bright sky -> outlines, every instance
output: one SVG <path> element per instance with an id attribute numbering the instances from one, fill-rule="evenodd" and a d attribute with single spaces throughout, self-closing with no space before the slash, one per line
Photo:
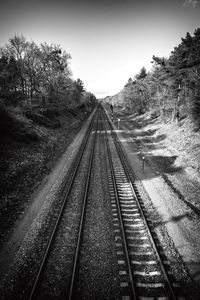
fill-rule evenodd
<path id="1" fill-rule="evenodd" d="M 72 57 L 71 64 L 74 79 L 80 78 L 84 83 L 86 89 L 95 94 L 99 98 L 118 93 L 123 88 L 129 77 L 134 77 L 144 65 L 149 71 L 153 55 L 168 57 L 175 46 L 181 42 L 181 37 L 185 37 L 187 32 L 193 34 L 195 29 L 200 27 L 200 1 L 192 0 L 71 0 L 7 0 L 0 3 L 0 47 L 16 34 L 23 34 L 27 40 L 33 40 L 37 43 L 43 42 L 60 44 Z"/>

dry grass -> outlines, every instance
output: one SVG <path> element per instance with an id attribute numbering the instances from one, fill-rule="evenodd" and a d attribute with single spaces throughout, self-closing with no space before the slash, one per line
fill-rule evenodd
<path id="1" fill-rule="evenodd" d="M 175 123 L 170 123 L 166 124 L 158 123 L 158 133 L 166 135 L 165 141 L 165 145 L 167 149 L 178 154 L 178 158 L 179 162 L 185 166 L 189 166 L 199 172 L 200 170 L 200 132 L 196 128 L 193 122 L 189 119 L 186 119 L 177 124 Z"/>

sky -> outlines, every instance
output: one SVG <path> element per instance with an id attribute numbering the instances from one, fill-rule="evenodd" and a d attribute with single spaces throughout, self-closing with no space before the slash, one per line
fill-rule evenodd
<path id="1" fill-rule="evenodd" d="M 0 3 L 0 46 L 4 46 L 14 35 L 24 35 L 27 40 L 33 40 L 38 44 L 44 42 L 58 44 L 72 56 L 70 65 L 74 79 L 80 78 L 83 82 L 86 90 L 93 93 L 97 98 L 101 98 L 118 93 L 130 78 L 135 76 L 144 65 L 148 71 L 151 67 L 152 56 L 169 57 L 170 53 L 181 41 L 181 37 L 185 37 L 188 31 L 192 36 L 195 29 L 200 27 L 200 0 L 101 0 L 97 1 L 93 0 L 7 0 Z"/>

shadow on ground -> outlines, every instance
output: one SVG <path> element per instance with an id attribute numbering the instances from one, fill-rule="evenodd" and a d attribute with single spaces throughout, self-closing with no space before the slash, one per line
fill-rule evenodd
<path id="1" fill-rule="evenodd" d="M 149 159 L 153 161 L 158 167 L 160 172 L 164 173 L 171 174 L 184 171 L 182 167 L 177 167 L 174 165 L 176 160 L 177 156 L 156 156 L 150 155 L 145 157 L 147 158 L 145 159 Z"/>
<path id="2" fill-rule="evenodd" d="M 129 143 L 134 143 L 137 147 L 139 152 L 140 151 L 144 154 L 147 161 L 151 161 L 158 166 L 159 171 L 163 173 L 170 173 L 170 174 L 183 171 L 183 169 L 184 168 L 175 166 L 175 162 L 177 158 L 177 156 L 173 155 L 172 156 L 152 155 L 150 151 L 152 150 L 165 149 L 165 146 L 161 143 L 165 140 L 166 136 L 166 135 L 163 134 L 155 136 L 154 133 L 155 135 L 156 130 L 149 130 L 145 131 L 138 132 L 132 131 L 134 132 L 126 131 L 122 132 L 122 135 L 125 140 Z M 147 153 L 144 149 L 144 147 L 147 147 L 148 151 Z"/>
<path id="3" fill-rule="evenodd" d="M 173 216 L 167 220 L 165 221 L 159 222 L 155 222 L 154 225 L 156 227 L 160 225 L 166 224 L 171 222 L 176 223 L 180 221 L 185 218 L 187 218 L 191 220 L 192 218 L 191 214 L 187 212 L 187 213 L 181 215 Z"/>
<path id="4" fill-rule="evenodd" d="M 147 125 L 148 124 L 152 124 L 156 122 L 157 120 L 157 118 L 148 117 L 145 115 L 140 115 L 134 114 L 136 113 L 130 114 L 130 113 L 126 111 L 121 111 L 123 112 L 118 112 L 114 114 L 114 118 L 117 120 L 119 117 L 121 122 L 125 121 L 129 124 L 129 128 L 132 129 L 140 129 Z"/>
<path id="5" fill-rule="evenodd" d="M 139 156 L 141 160 L 144 155 L 146 161 L 155 165 L 158 171 L 164 174 L 174 174 L 183 171 L 183 168 L 175 164 L 177 156 L 173 155 L 172 156 L 160 155 L 156 155 L 156 151 L 154 156 L 150 151 L 156 150 L 165 149 L 164 141 L 166 138 L 166 134 L 156 134 L 157 129 L 146 129 L 145 131 L 145 126 L 156 122 L 156 119 L 147 118 L 147 120 L 145 115 L 137 116 L 134 114 L 129 114 L 124 111 L 118 114 L 117 117 L 119 116 L 120 120 L 120 126 L 121 136 L 123 137 L 123 141 L 129 144 L 132 151 L 132 154 L 141 153 Z M 157 175 L 152 172 L 152 177 Z M 150 174 L 146 174 L 148 179 L 149 179 Z M 143 173 L 144 177 L 145 177 L 145 172 Z M 115 119 L 114 123 L 117 124 Z"/>

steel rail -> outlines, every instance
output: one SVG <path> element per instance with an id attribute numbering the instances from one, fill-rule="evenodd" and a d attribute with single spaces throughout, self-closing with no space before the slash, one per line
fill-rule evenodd
<path id="1" fill-rule="evenodd" d="M 93 140 L 92 147 L 90 155 L 89 162 L 87 177 L 86 182 L 84 194 L 83 204 L 81 213 L 81 217 L 79 225 L 77 242 L 76 247 L 73 265 L 73 269 L 71 279 L 69 293 L 67 299 L 71 300 L 73 296 L 74 286 L 77 269 L 78 256 L 79 254 L 81 239 L 83 228 L 84 219 L 89 190 L 90 184 L 91 175 L 94 158 L 94 153 L 96 144 L 98 125 L 98 117 L 97 119 L 97 124 L 94 137 Z"/>
<path id="2" fill-rule="evenodd" d="M 64 198 L 58 216 L 51 233 L 50 238 L 46 247 L 44 255 L 38 271 L 33 285 L 28 299 L 31 300 L 35 299 L 39 285 L 39 281 L 42 274 L 49 254 L 50 248 L 54 239 L 58 226 L 64 210 L 66 202 L 70 192 L 77 173 L 79 167 L 89 138 L 95 120 L 96 112 L 94 112 L 94 114 L 90 122 L 90 124 L 85 137 L 80 147 L 80 151 L 77 154 L 74 160 L 75 162 L 77 159 L 77 162 L 74 168 L 73 167 L 73 172 L 70 178 L 70 181 Z"/>
<path id="3" fill-rule="evenodd" d="M 114 132 L 113 127 L 107 115 L 104 110 L 104 113 L 106 117 L 111 130 L 111 134 L 118 154 L 123 167 L 128 180 L 131 184 L 131 188 L 136 200 L 144 222 L 146 226 L 152 245 L 158 260 L 160 266 L 163 273 L 167 288 L 170 295 L 170 299 L 176 300 L 178 299 L 175 294 L 171 284 L 170 280 L 163 264 L 162 259 L 160 255 L 153 237 L 148 225 L 148 223 L 145 216 L 139 200 L 137 194 L 135 185 L 130 175 L 132 172 L 129 165 L 120 141 L 116 133 Z"/>
<path id="4" fill-rule="evenodd" d="M 137 299 L 136 294 L 135 287 L 132 274 L 130 261 L 128 252 L 128 248 L 126 239 L 124 226 L 123 224 L 122 215 L 120 207 L 119 198 L 118 192 L 116 184 L 116 180 L 115 176 L 113 163 L 111 155 L 111 150 L 110 152 L 108 137 L 107 130 L 105 130 L 106 141 L 106 145 L 107 149 L 109 163 L 112 179 L 113 186 L 115 195 L 115 199 L 116 199 L 119 217 L 119 218 L 121 229 L 123 240 L 124 247 L 125 251 L 128 268 L 129 275 L 131 287 L 132 295 L 134 300 L 136 300 Z"/>

